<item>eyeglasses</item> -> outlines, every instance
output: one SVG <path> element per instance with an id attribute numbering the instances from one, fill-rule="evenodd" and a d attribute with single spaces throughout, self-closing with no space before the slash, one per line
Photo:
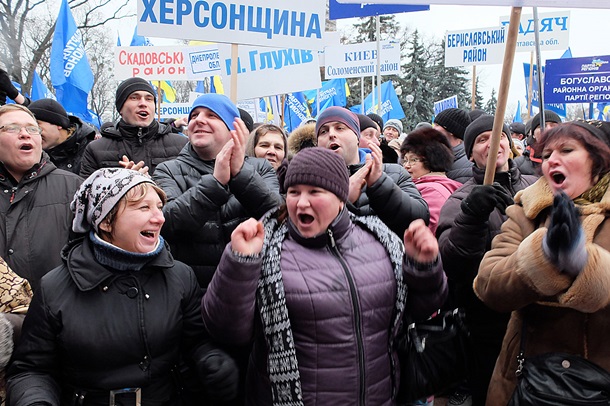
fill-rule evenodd
<path id="1" fill-rule="evenodd" d="M 410 158 L 404 157 L 401 164 L 406 165 L 414 164 L 419 162 L 423 162 L 423 159 L 415 157 L 414 158 Z"/>
<path id="2" fill-rule="evenodd" d="M 20 133 L 21 129 L 25 129 L 28 134 L 33 135 L 37 135 L 41 134 L 42 130 L 40 127 L 31 125 L 29 126 L 22 126 L 14 124 L 10 124 L 12 125 L 8 125 L 0 126 L 0 131 L 3 131 L 10 134 L 16 134 Z"/>

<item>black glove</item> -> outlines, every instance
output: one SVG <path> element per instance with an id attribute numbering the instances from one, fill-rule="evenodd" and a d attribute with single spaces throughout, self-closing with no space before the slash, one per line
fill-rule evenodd
<path id="1" fill-rule="evenodd" d="M 554 263 L 561 267 L 561 271 L 569 274 L 575 276 L 580 272 L 586 263 L 587 257 L 584 234 L 580 221 L 580 212 L 575 206 L 572 200 L 564 193 L 561 190 L 554 198 L 550 222 L 546 236 L 543 242 L 543 249 L 548 258 Z"/>
<path id="2" fill-rule="evenodd" d="M 505 214 L 505 208 L 514 203 L 512 198 L 499 183 L 495 183 L 492 185 L 481 185 L 475 186 L 467 197 L 461 202 L 461 210 L 466 214 L 479 218 L 483 221 L 486 221 L 491 213 L 495 208 L 499 209 L 502 214 Z"/>
<path id="3" fill-rule="evenodd" d="M 24 102 L 21 104 L 25 107 L 28 107 L 30 105 L 31 101 L 31 99 L 26 96 L 22 96 L 24 97 Z"/>
<path id="4" fill-rule="evenodd" d="M 18 96 L 19 92 L 12 83 L 6 71 L 0 68 L 0 88 L 5 94 L 7 96 L 14 100 Z"/>
<path id="5" fill-rule="evenodd" d="M 228 401 L 234 399 L 237 394 L 238 389 L 239 377 L 238 368 L 234 360 L 226 353 L 210 344 L 206 344 L 202 350 L 198 351 L 199 355 L 195 361 L 196 362 L 199 378 L 203 384 L 206 394 L 214 400 L 223 401 Z"/>

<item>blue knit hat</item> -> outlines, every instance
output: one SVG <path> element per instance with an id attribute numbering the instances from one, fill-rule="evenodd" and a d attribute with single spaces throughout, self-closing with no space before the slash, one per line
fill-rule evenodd
<path id="1" fill-rule="evenodd" d="M 207 108 L 217 114 L 225 124 L 229 130 L 235 130 L 233 123 L 235 119 L 240 117 L 239 111 L 234 103 L 229 98 L 224 95 L 215 93 L 210 93 L 199 96 L 193 103 L 188 116 L 190 122 L 191 118 L 191 114 L 196 108 L 201 107 Z"/>
<path id="2" fill-rule="evenodd" d="M 360 125 L 358 117 L 356 114 L 345 108 L 337 106 L 333 106 L 326 109 L 318 116 L 315 130 L 317 138 L 320 128 L 324 125 L 330 122 L 340 122 L 348 126 L 355 134 L 358 139 L 360 138 Z"/>

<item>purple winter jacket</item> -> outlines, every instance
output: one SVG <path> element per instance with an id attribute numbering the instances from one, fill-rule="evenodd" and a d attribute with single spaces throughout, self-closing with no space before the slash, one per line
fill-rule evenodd
<path id="1" fill-rule="evenodd" d="M 345 209 L 343 213 L 331 226 L 335 238 L 337 251 L 332 248 L 326 234 L 306 240 L 293 227 L 283 243 L 280 262 L 287 304 L 295 343 L 303 395 L 304 405 L 393 405 L 395 370 L 393 366 L 392 334 L 397 287 L 392 264 L 384 247 L 369 231 L 352 223 Z M 246 388 L 247 405 L 272 405 L 270 385 L 267 370 L 267 350 L 259 314 L 256 307 L 256 292 L 262 261 L 260 257 L 238 257 L 233 252 L 228 244 L 202 303 L 203 319 L 211 335 L 221 342 L 239 345 L 254 341 L 248 369 Z M 447 295 L 446 279 L 439 259 L 433 267 L 420 271 L 403 261 L 404 278 L 408 288 L 405 310 L 416 319 L 424 319 L 441 306 Z"/>

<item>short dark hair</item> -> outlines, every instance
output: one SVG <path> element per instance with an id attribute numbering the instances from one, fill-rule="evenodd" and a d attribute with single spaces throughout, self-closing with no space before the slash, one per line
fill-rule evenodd
<path id="1" fill-rule="evenodd" d="M 587 151 L 592 161 L 592 180 L 605 174 L 610 171 L 610 147 L 604 142 L 582 127 L 568 122 L 546 130 L 541 134 L 540 138 L 536 144 L 536 150 L 542 152 L 547 145 L 560 139 L 567 138 L 573 139 L 581 143 Z"/>
<path id="2" fill-rule="evenodd" d="M 434 172 L 445 172 L 450 169 L 454 161 L 454 155 L 450 145 L 446 137 L 436 129 L 429 127 L 422 127 L 409 133 L 403 142 L 400 149 L 402 159 L 407 152 L 414 153 L 422 157 L 424 167 Z"/>

